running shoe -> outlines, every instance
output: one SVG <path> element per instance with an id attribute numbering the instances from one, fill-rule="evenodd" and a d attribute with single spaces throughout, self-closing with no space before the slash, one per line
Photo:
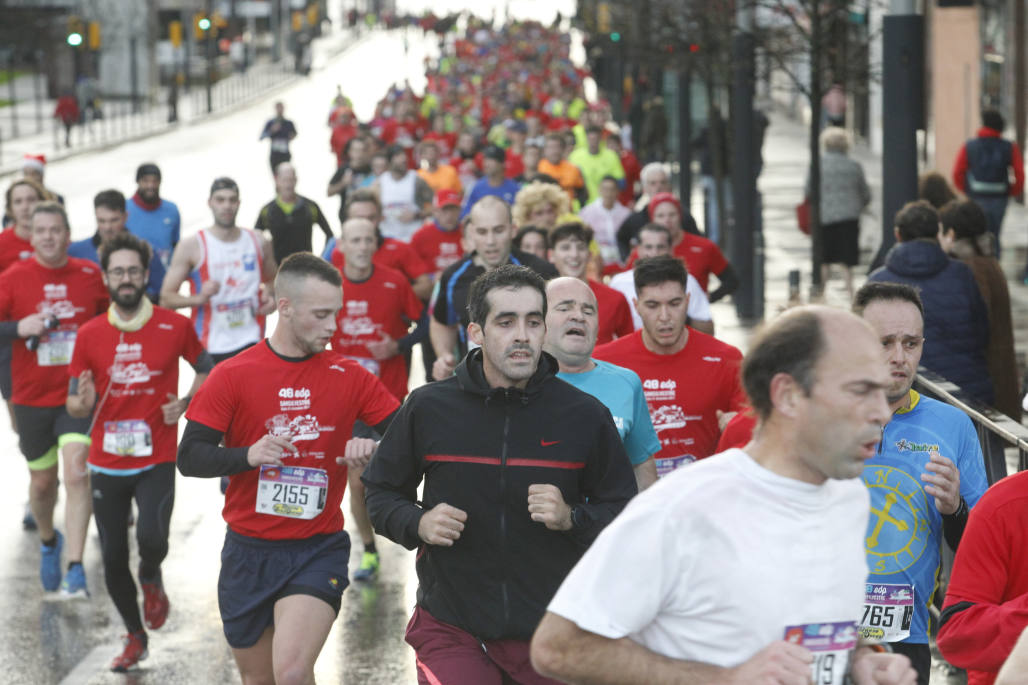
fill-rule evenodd
<path id="1" fill-rule="evenodd" d="M 75 564 L 68 570 L 60 584 L 60 593 L 63 598 L 89 598 L 89 593 L 82 564 Z"/>
<path id="2" fill-rule="evenodd" d="M 156 581 L 151 583 L 140 581 L 143 593 L 144 622 L 147 628 L 154 630 L 161 628 L 165 622 L 171 606 L 163 587 L 163 583 L 160 574 Z"/>
<path id="3" fill-rule="evenodd" d="M 60 560 L 63 543 L 63 536 L 59 531 L 55 531 L 57 541 L 52 547 L 41 544 L 40 578 L 45 591 L 52 592 L 58 590 L 61 583 L 62 573 Z"/>
<path id="4" fill-rule="evenodd" d="M 365 581 L 373 579 L 376 575 L 380 565 L 378 552 L 364 552 L 362 558 L 361 565 L 354 573 L 354 579 L 360 581 Z"/>
<path id="5" fill-rule="evenodd" d="M 37 523 L 32 513 L 30 505 L 26 503 L 22 521 L 22 526 L 25 531 L 33 531 L 37 530 Z"/>
<path id="6" fill-rule="evenodd" d="M 140 631 L 135 633 L 130 633 L 124 636 L 125 647 L 121 655 L 114 659 L 111 665 L 111 671 L 122 673 L 137 665 L 139 661 L 148 657 L 147 644 L 147 637 L 145 631 Z"/>

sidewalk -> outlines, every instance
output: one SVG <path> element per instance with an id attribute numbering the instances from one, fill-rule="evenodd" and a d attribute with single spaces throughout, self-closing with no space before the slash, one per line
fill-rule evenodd
<path id="1" fill-rule="evenodd" d="M 233 73 L 214 84 L 211 90 L 212 111 L 208 114 L 205 83 L 194 81 L 189 92 L 179 89 L 177 108 L 178 122 L 169 122 L 169 87 L 163 86 L 157 90 L 155 99 L 141 102 L 138 112 L 132 112 L 129 101 L 105 101 L 102 107 L 105 117 L 72 127 L 70 148 L 64 145 L 64 128 L 52 117 L 56 102 L 47 98 L 36 104 L 31 76 L 21 76 L 14 80 L 17 103 L 0 109 L 0 178 L 20 172 L 23 157 L 27 154 L 44 154 L 50 162 L 149 136 L 234 110 L 304 77 L 293 71 L 293 58 L 286 54 L 280 62 L 262 61 L 254 64 L 244 73 Z M 312 70 L 319 70 L 343 50 L 369 35 L 367 31 L 358 34 L 346 28 L 342 28 L 312 41 Z M 12 137 L 12 111 L 17 115 L 19 136 Z M 8 83 L 0 86 L 0 98 L 9 98 Z"/>
<path id="2" fill-rule="evenodd" d="M 773 318 L 788 305 L 788 273 L 797 268 L 801 274 L 801 300 L 809 299 L 811 279 L 810 238 L 799 231 L 795 219 L 795 207 L 802 199 L 809 160 L 806 126 L 777 113 L 772 113 L 763 151 L 765 165 L 757 186 L 763 195 L 765 256 L 765 319 Z M 1003 236 L 1004 251 L 1002 265 L 1008 279 L 1015 332 L 1015 347 L 1022 376 L 1028 351 L 1028 287 L 1020 281 L 1028 252 L 1028 208 L 1011 201 L 1005 217 Z M 850 155 L 862 164 L 872 193 L 872 203 L 861 221 L 861 264 L 855 270 L 855 287 L 860 287 L 866 279 L 867 269 L 879 246 L 881 233 L 881 190 L 882 160 L 865 147 L 859 145 Z M 755 329 L 739 323 L 733 303 L 723 301 L 712 306 L 719 337 L 745 350 Z M 840 273 L 825 286 L 825 302 L 832 306 L 849 307 L 849 301 Z M 693 217 L 702 217 L 702 193 L 697 189 L 692 196 Z"/>

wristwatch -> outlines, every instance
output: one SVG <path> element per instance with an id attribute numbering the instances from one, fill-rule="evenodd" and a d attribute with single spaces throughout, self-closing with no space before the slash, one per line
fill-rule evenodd
<path id="1" fill-rule="evenodd" d="M 591 524 L 591 517 L 587 510 L 579 504 L 574 504 L 570 510 L 570 516 L 572 527 L 572 529 L 579 529 Z"/>

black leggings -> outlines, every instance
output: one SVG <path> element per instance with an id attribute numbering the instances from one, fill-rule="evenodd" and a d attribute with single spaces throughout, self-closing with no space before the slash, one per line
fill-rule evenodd
<path id="1" fill-rule="evenodd" d="M 91 472 L 91 485 L 94 517 L 99 531 L 107 590 L 128 630 L 134 633 L 143 629 L 137 598 L 137 589 L 129 568 L 128 518 L 131 510 L 131 500 L 135 498 L 138 510 L 136 534 L 140 559 L 139 573 L 140 579 L 153 580 L 159 577 L 160 565 L 167 555 L 170 522 L 174 501 L 175 477 L 175 463 L 156 464 L 152 469 L 131 476 L 113 476 L 98 472 Z"/>

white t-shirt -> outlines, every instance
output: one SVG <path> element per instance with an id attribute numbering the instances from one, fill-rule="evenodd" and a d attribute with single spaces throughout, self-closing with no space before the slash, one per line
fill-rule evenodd
<path id="1" fill-rule="evenodd" d="M 547 609 L 584 629 L 611 639 L 627 637 L 664 656 L 728 667 L 739 665 L 772 642 L 785 638 L 785 627 L 813 623 L 855 621 L 861 617 L 867 573 L 863 541 L 869 516 L 869 495 L 861 480 L 830 480 L 818 486 L 780 476 L 760 466 L 740 449 L 732 449 L 670 474 L 632 500 L 623 512 L 606 528 L 567 577 Z"/>
<path id="2" fill-rule="evenodd" d="M 693 276 L 688 274 L 686 291 L 689 296 L 687 314 L 692 320 L 701 321 L 711 321 L 712 317 L 708 296 Z M 629 270 L 614 275 L 608 283 L 610 287 L 622 293 L 628 301 L 635 329 L 638 330 L 642 328 L 642 321 L 634 306 L 633 301 L 636 297 L 633 271 Z"/>

